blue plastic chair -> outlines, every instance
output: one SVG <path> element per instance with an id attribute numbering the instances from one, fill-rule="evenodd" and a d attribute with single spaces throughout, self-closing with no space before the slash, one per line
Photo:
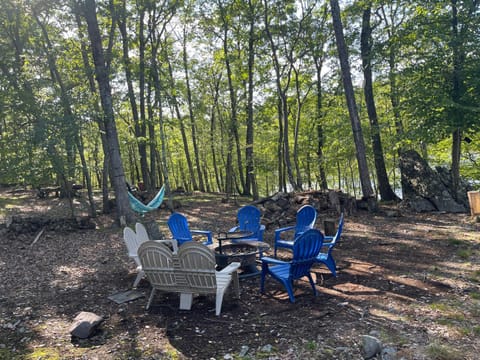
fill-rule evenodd
<path id="1" fill-rule="evenodd" d="M 179 213 L 173 213 L 170 217 L 167 222 L 173 238 L 177 241 L 179 246 L 185 242 L 194 240 L 193 239 L 192 235 L 199 235 L 206 236 L 207 240 L 202 243 L 205 245 L 209 245 L 213 244 L 212 232 L 207 230 L 190 230 L 189 227 L 188 222 L 185 216 Z"/>
<path id="2" fill-rule="evenodd" d="M 317 293 L 311 273 L 311 267 L 316 262 L 316 258 L 323 244 L 323 235 L 318 229 L 310 229 L 298 237 L 293 246 L 293 259 L 287 262 L 268 257 L 261 258 L 262 264 L 261 280 L 260 289 L 261 293 L 264 293 L 264 284 L 267 273 L 284 285 L 289 295 L 290 302 L 295 303 L 293 291 L 293 281 L 301 278 L 307 275 L 315 297 Z"/>
<path id="3" fill-rule="evenodd" d="M 265 229 L 265 225 L 261 225 L 261 211 L 256 207 L 252 205 L 246 205 L 238 210 L 237 217 L 238 225 L 230 229 L 229 232 L 242 231 L 248 231 L 254 234 L 248 237 L 249 238 L 244 238 L 233 240 L 233 242 L 236 242 L 244 240 L 255 241 L 263 241 L 263 236 Z"/>
<path id="4" fill-rule="evenodd" d="M 334 277 L 336 277 L 336 263 L 332 255 L 332 251 L 335 246 L 340 238 L 343 230 L 344 220 L 344 215 L 345 214 L 341 213 L 337 230 L 336 234 L 333 236 L 325 236 L 324 239 L 323 248 L 326 248 L 326 252 L 321 252 L 317 255 L 316 262 L 322 263 L 326 265 L 329 270 L 330 270 Z"/>
<path id="5" fill-rule="evenodd" d="M 304 205 L 297 211 L 296 220 L 296 224 L 294 225 L 281 228 L 275 230 L 274 237 L 274 257 L 277 258 L 277 248 L 283 248 L 292 249 L 296 238 L 307 230 L 311 229 L 314 227 L 317 215 L 317 211 L 313 206 L 309 205 Z M 290 232 L 292 236 L 286 239 L 282 239 L 282 234 L 286 232 Z"/>

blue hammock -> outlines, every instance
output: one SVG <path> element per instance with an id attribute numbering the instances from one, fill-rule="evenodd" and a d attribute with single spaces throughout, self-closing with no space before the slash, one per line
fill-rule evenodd
<path id="1" fill-rule="evenodd" d="M 128 190 L 128 194 L 131 206 L 133 210 L 139 213 L 145 214 L 146 213 L 155 210 L 162 204 L 165 192 L 164 186 L 162 186 L 159 191 L 156 195 L 148 204 L 144 204 L 138 199 L 129 191 Z"/>

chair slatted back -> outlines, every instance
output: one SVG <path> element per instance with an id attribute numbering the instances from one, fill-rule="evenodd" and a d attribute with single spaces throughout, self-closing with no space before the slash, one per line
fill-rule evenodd
<path id="1" fill-rule="evenodd" d="M 309 273 L 312 266 L 316 260 L 316 258 L 323 244 L 323 235 L 318 229 L 309 229 L 304 233 L 295 241 L 293 249 L 293 258 L 291 262 L 290 275 L 292 279 L 297 279 L 302 277 Z"/>
<path id="2" fill-rule="evenodd" d="M 139 249 L 138 252 L 142 267 L 149 281 L 154 288 L 165 291 L 177 290 L 179 286 L 176 280 L 176 277 L 174 269 L 174 257 L 171 249 L 170 249 L 164 244 L 153 241 L 147 241 L 142 244 Z"/>
<path id="3" fill-rule="evenodd" d="M 296 218 L 295 233 L 298 234 L 302 233 L 314 227 L 316 221 L 317 213 L 316 209 L 310 205 L 303 205 L 297 212 Z"/>
<path id="4" fill-rule="evenodd" d="M 216 281 L 215 260 L 215 256 L 211 249 L 202 244 L 194 242 L 186 242 L 179 248 L 178 255 L 181 271 L 184 275 L 189 286 L 195 291 L 199 293 L 215 293 L 217 286 Z"/>
<path id="5" fill-rule="evenodd" d="M 261 221 L 261 211 L 256 207 L 252 205 L 247 205 L 241 208 L 240 208 L 237 214 L 238 225 L 240 231 L 251 231 L 256 235 L 260 229 Z"/>
<path id="6" fill-rule="evenodd" d="M 177 240 L 179 245 L 183 244 L 185 242 L 192 240 L 192 235 L 189 229 L 188 221 L 185 216 L 179 213 L 173 213 L 169 218 L 167 223 L 172 234 L 173 238 Z"/>

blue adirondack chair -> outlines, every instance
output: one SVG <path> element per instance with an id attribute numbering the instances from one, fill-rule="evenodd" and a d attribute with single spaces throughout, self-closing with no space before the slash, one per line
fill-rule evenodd
<path id="1" fill-rule="evenodd" d="M 316 209 L 310 205 L 304 205 L 297 211 L 296 220 L 296 224 L 294 225 L 281 228 L 275 230 L 274 237 L 274 257 L 277 257 L 277 248 L 283 248 L 292 249 L 296 238 L 308 229 L 312 229 L 314 227 L 317 215 Z M 288 232 L 286 233 L 291 236 L 287 238 L 282 238 L 282 234 Z"/>
<path id="2" fill-rule="evenodd" d="M 188 221 L 185 216 L 179 213 L 175 212 L 169 218 L 167 222 L 173 238 L 177 241 L 179 246 L 187 241 L 192 241 L 193 239 L 192 235 L 199 235 L 207 237 L 207 240 L 202 243 L 205 245 L 209 245 L 213 244 L 212 236 L 212 232 L 207 230 L 193 230 L 189 229 Z"/>
<path id="3" fill-rule="evenodd" d="M 323 243 L 323 235 L 318 229 L 309 229 L 298 237 L 293 246 L 293 256 L 292 260 L 287 262 L 268 257 L 261 258 L 262 264 L 261 280 L 260 289 L 261 293 L 264 293 L 264 284 L 267 273 L 284 285 L 289 295 L 290 302 L 295 303 L 293 291 L 293 281 L 301 278 L 307 276 L 314 293 L 315 297 L 317 293 L 313 279 L 311 275 L 311 268 L 314 263 Z"/>
<path id="4" fill-rule="evenodd" d="M 336 264 L 334 259 L 332 255 L 332 251 L 339 239 L 341 235 L 343 230 L 344 220 L 344 215 L 345 214 L 341 213 L 337 230 L 336 234 L 333 236 L 325 236 L 324 238 L 325 240 L 322 248 L 326 248 L 325 252 L 320 251 L 316 258 L 316 262 L 325 264 L 332 274 L 336 277 Z"/>
<path id="5" fill-rule="evenodd" d="M 239 209 L 237 213 L 238 225 L 230 229 L 229 228 L 229 232 L 242 231 L 248 231 L 254 234 L 247 238 L 243 238 L 234 240 L 232 241 L 235 242 L 246 240 L 263 241 L 263 236 L 265 229 L 265 225 L 261 225 L 261 211 L 256 207 L 252 205 L 246 205 Z"/>

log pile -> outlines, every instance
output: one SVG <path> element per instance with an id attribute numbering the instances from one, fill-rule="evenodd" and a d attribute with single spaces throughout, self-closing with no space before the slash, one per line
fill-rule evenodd
<path id="1" fill-rule="evenodd" d="M 346 215 L 351 214 L 357 210 L 357 203 L 354 197 L 339 191 L 329 190 L 331 191 L 311 191 L 292 193 L 287 193 L 279 192 L 269 197 L 256 201 L 253 205 L 257 206 L 262 212 L 262 224 L 265 224 L 267 229 L 282 227 L 287 225 L 294 224 L 296 220 L 296 213 L 301 206 L 308 204 L 314 206 L 318 213 L 318 218 L 331 218 L 336 219 L 342 211 Z"/>

